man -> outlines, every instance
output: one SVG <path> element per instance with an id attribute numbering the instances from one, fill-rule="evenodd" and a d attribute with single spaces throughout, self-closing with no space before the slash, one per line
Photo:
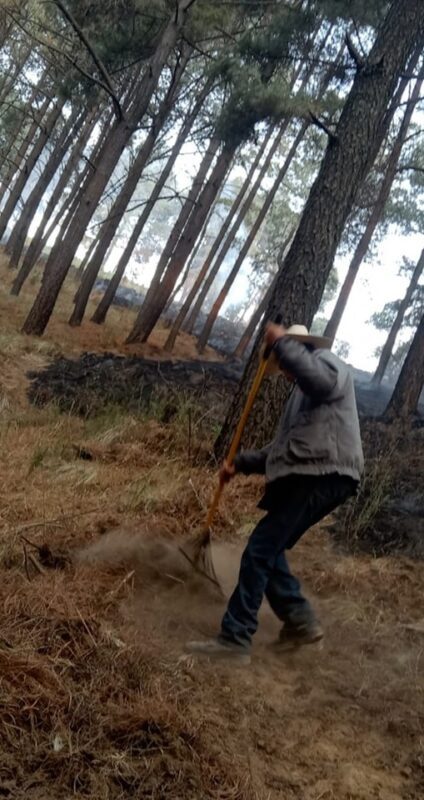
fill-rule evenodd
<path id="1" fill-rule="evenodd" d="M 259 506 L 267 512 L 252 533 L 242 557 L 238 583 L 229 601 L 219 636 L 212 640 L 188 643 L 187 648 L 189 652 L 250 663 L 251 639 L 257 628 L 257 615 L 264 596 L 283 625 L 276 647 L 280 649 L 318 642 L 324 634 L 308 601 L 302 595 L 299 582 L 291 573 L 285 555 L 305 532 L 356 492 L 363 466 L 363 457 L 353 379 L 349 368 L 330 351 L 331 341 L 310 335 L 304 326 L 295 325 L 288 329 L 276 324 L 268 324 L 266 331 L 266 344 L 272 348 L 272 356 L 288 379 L 297 383 L 280 421 L 274 441 L 262 450 L 241 452 L 231 466 L 225 462 L 221 470 L 221 480 L 227 482 L 240 472 L 247 475 L 255 473 L 266 475 L 265 492 Z"/>

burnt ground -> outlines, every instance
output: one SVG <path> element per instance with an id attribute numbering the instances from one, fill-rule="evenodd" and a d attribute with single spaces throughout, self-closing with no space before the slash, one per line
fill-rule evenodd
<path id="1" fill-rule="evenodd" d="M 185 640 L 216 633 L 225 601 L 196 586 L 171 562 L 158 570 L 157 545 L 162 535 L 172 546 L 198 531 L 216 483 L 216 470 L 193 458 L 198 448 L 211 447 L 215 427 L 203 432 L 195 415 L 190 448 L 187 401 L 166 423 L 155 418 L 167 400 L 151 401 L 151 414 L 128 412 L 123 404 L 77 414 L 62 413 L 53 402 L 42 407 L 28 404 L 28 370 L 42 372 L 53 345 L 68 354 L 90 348 L 110 349 L 115 334 L 87 324 L 77 332 L 67 326 L 67 309 L 54 320 L 44 341 L 16 334 L 25 309 L 6 299 L 8 332 L 0 338 L 0 482 L 0 693 L 0 795 L 8 800 L 122 800 L 130 796 L 142 800 L 422 800 L 424 792 L 422 562 L 402 556 L 374 558 L 370 552 L 346 552 L 329 537 L 327 521 L 304 537 L 289 559 L 322 619 L 326 635 L 323 651 L 315 648 L 277 658 L 268 648 L 279 627 L 265 603 L 250 670 L 198 662 L 184 654 Z M 225 491 L 214 531 L 214 562 L 227 593 L 232 590 L 241 546 L 256 520 L 261 481 L 251 478 L 234 481 Z M 146 558 L 143 531 L 153 539 L 152 559 Z M 96 562 L 87 557 L 94 549 L 104 557 Z M 417 449 L 406 442 L 403 458 L 412 451 Z M 116 328 L 122 340 L 123 323 L 117 319 Z"/>
<path id="2" fill-rule="evenodd" d="M 85 414 L 94 411 L 105 404 L 121 404 L 129 409 L 149 407 L 153 400 L 181 392 L 196 399 L 206 400 L 220 412 L 240 380 L 244 365 L 239 361 L 215 362 L 211 361 L 155 360 L 146 358 L 121 356 L 113 353 L 85 353 L 77 359 L 61 358 L 54 361 L 43 371 L 29 373 L 30 380 L 29 398 L 35 405 L 43 405 L 53 401 L 63 409 Z M 384 384 L 376 388 L 366 383 L 364 373 L 357 371 L 355 385 L 359 412 L 362 417 L 377 417 L 382 414 L 390 398 L 391 388 Z"/>
<path id="3" fill-rule="evenodd" d="M 154 361 L 143 358 L 88 353 L 75 360 L 60 357 L 42 371 L 30 373 L 31 382 L 28 392 L 31 402 L 39 406 L 54 403 L 63 411 L 89 416 L 97 413 L 106 406 L 122 406 L 128 411 L 140 411 L 152 414 L 165 424 L 175 417 L 185 427 L 192 422 L 186 418 L 192 413 L 197 422 L 200 418 L 209 425 L 222 421 L 230 394 L 235 391 L 242 372 L 241 364 L 204 361 Z M 349 547 L 364 547 L 376 553 L 406 552 L 420 557 L 424 552 L 424 507 L 423 503 L 424 447 L 424 429 L 417 420 L 413 429 L 398 430 L 378 422 L 377 416 L 384 410 L 390 391 L 384 386 L 374 389 L 357 381 L 356 390 L 361 420 L 367 468 L 358 499 L 348 507 L 343 520 L 343 537 L 349 539 Z"/>

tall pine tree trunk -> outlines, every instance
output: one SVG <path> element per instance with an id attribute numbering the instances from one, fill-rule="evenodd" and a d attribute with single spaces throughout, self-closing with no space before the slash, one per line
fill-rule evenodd
<path id="1" fill-rule="evenodd" d="M 2 163 L 9 162 L 9 167 L 3 180 L 2 177 L 0 188 L 0 202 L 2 201 L 6 193 L 10 188 L 13 180 L 21 168 L 24 168 L 24 160 L 40 129 L 43 123 L 43 119 L 52 100 L 47 95 L 41 105 L 39 110 L 32 111 L 32 122 L 28 129 L 25 133 L 22 140 L 20 135 L 22 127 L 24 127 L 24 119 L 21 117 L 12 132 L 8 146 L 2 153 Z M 33 90 L 28 102 L 31 109 L 33 108 L 38 96 L 40 93 L 40 86 L 43 82 L 44 75 L 37 86 Z M 11 154 L 18 141 L 18 148 L 12 159 Z"/>
<path id="2" fill-rule="evenodd" d="M 207 96 L 211 89 L 211 82 L 207 82 L 200 93 L 192 108 L 187 115 L 182 125 L 165 166 L 161 173 L 143 210 L 135 225 L 131 235 L 106 290 L 104 295 L 92 317 L 92 321 L 98 324 L 102 324 L 112 303 L 133 251 L 156 203 L 171 173 L 177 158 L 194 122 L 200 111 Z"/>
<path id="3" fill-rule="evenodd" d="M 267 194 L 265 201 L 243 246 L 212 307 L 198 340 L 197 349 L 199 353 L 203 353 L 220 310 L 225 301 L 232 286 L 254 241 L 275 198 L 276 194 L 282 183 L 295 156 L 298 146 L 303 139 L 308 128 L 310 122 L 303 122 L 291 146 L 285 161 L 278 173 L 276 178 L 271 188 Z"/>
<path id="4" fill-rule="evenodd" d="M 202 227 L 208 213 L 210 206 L 214 201 L 219 191 L 235 152 L 236 146 L 231 144 L 223 149 L 218 157 L 211 174 L 199 195 L 196 204 L 192 206 L 182 233 L 175 246 L 171 250 L 165 263 L 169 262 L 159 282 L 157 274 L 146 295 L 145 301 L 140 311 L 133 327 L 126 341 L 130 343 L 137 341 L 146 341 L 159 318 L 168 300 L 183 269 L 192 247 Z"/>
<path id="5" fill-rule="evenodd" d="M 209 171 L 219 147 L 220 143 L 216 137 L 210 140 L 208 148 L 204 155 L 187 197 L 182 207 L 159 259 L 158 263 L 143 304 L 142 309 L 147 309 L 150 303 L 155 297 L 164 274 L 169 260 L 176 247 L 179 240 L 189 219 L 194 206 L 198 202 L 198 198 L 205 183 Z M 135 324 L 138 325 L 140 317 L 140 312 Z"/>
<path id="6" fill-rule="evenodd" d="M 176 66 L 171 84 L 164 100 L 161 104 L 153 121 L 152 126 L 135 159 L 129 170 L 127 177 L 122 188 L 111 209 L 108 219 L 103 222 L 95 250 L 91 256 L 82 278 L 81 283 L 76 295 L 74 309 L 69 321 L 70 326 L 77 326 L 81 324 L 89 298 L 100 269 L 133 194 L 136 189 L 142 173 L 152 154 L 155 144 L 164 124 L 172 109 L 178 94 L 181 80 L 190 55 L 190 51 L 186 47 Z"/>
<path id="7" fill-rule="evenodd" d="M 273 158 L 292 118 L 288 117 L 282 121 L 280 129 L 253 185 L 219 253 L 216 258 L 214 263 L 206 278 L 190 313 L 182 327 L 185 332 L 192 333 L 197 319 L 218 273 L 227 255 L 234 243 L 238 232 L 242 225 L 248 212 L 254 201 L 263 180 L 266 176 Z M 341 47 L 335 58 L 335 62 L 321 81 L 318 91 L 318 98 L 322 96 L 334 72 L 343 52 L 343 47 Z M 306 86 L 314 70 L 314 65 L 309 65 L 302 80 L 299 91 Z M 320 51 L 324 46 L 332 28 L 330 27 L 321 45 Z"/>
<path id="8" fill-rule="evenodd" d="M 84 116 L 76 109 L 68 121 L 67 120 L 55 146 L 46 163 L 39 178 L 25 202 L 21 213 L 10 235 L 5 251 L 10 255 L 8 267 L 12 269 L 18 266 L 26 240 L 33 218 L 48 187 L 56 172 L 71 146 L 74 138 L 82 124 Z"/>
<path id="9" fill-rule="evenodd" d="M 27 107 L 22 109 L 22 113 L 18 115 L 17 121 L 9 135 L 7 145 L 0 150 L 0 169 L 8 163 L 10 164 L 5 179 L 1 179 L 0 194 L 0 200 L 2 199 L 8 186 L 19 168 L 20 164 L 38 129 L 37 120 L 40 116 L 43 106 L 38 113 L 33 110 L 42 85 L 47 74 L 45 69 L 37 85 L 33 86 L 27 102 Z M 24 136 L 24 138 L 21 142 L 21 133 L 24 126 L 27 109 L 31 109 L 33 132 L 33 137 Z M 47 96 L 44 100 L 44 113 L 47 109 L 51 100 Z M 9 157 L 19 142 L 18 147 L 18 151 L 13 160 Z"/>
<path id="10" fill-rule="evenodd" d="M 60 251 L 54 250 L 47 263 L 41 287 L 23 327 L 23 333 L 41 335 L 44 331 L 55 305 L 59 293 L 81 240 L 113 172 L 136 127 L 146 112 L 164 66 L 176 43 L 185 18 L 185 14 L 190 5 L 190 0 L 181 0 L 177 12 L 165 27 L 156 49 L 145 71 L 131 106 L 131 118 L 116 120 L 97 160 L 96 170 L 84 191 L 80 204 L 60 244 Z"/>
<path id="11" fill-rule="evenodd" d="M 384 413 L 383 418 L 386 422 L 392 422 L 399 419 L 406 420 L 410 418 L 416 413 L 420 396 L 424 382 L 424 314 L 423 314 L 413 339 L 398 379 L 390 401 Z"/>
<path id="12" fill-rule="evenodd" d="M 394 321 L 382 350 L 377 368 L 372 379 L 373 385 L 379 385 L 384 377 L 394 346 L 397 336 L 401 328 L 405 314 L 410 304 L 422 273 L 424 269 L 424 248 L 413 272 L 411 279 L 404 297 L 400 305 Z"/>
<path id="13" fill-rule="evenodd" d="M 8 96 L 15 86 L 18 79 L 29 59 L 32 49 L 26 42 L 21 53 L 18 54 L 14 68 L 9 75 L 6 76 L 0 88 L 0 105 L 6 102 Z"/>
<path id="14" fill-rule="evenodd" d="M 409 126 L 416 103 L 419 97 L 424 75 L 424 65 L 413 89 L 410 101 L 407 106 L 396 140 L 389 158 L 384 177 L 374 206 L 363 234 L 357 246 L 349 266 L 346 276 L 339 293 L 334 309 L 323 334 L 331 339 L 335 338 L 337 331 L 360 267 L 369 247 L 371 240 L 383 214 L 395 178 L 401 152 L 406 139 Z"/>
<path id="15" fill-rule="evenodd" d="M 283 134 L 287 128 L 289 120 L 285 120 L 272 146 L 256 180 L 237 217 L 211 269 L 204 282 L 200 292 L 183 328 L 187 332 L 191 333 L 201 310 L 212 286 L 223 264 L 228 253 L 233 246 L 237 235 L 254 201 L 263 179 L 268 173 L 269 167 L 281 141 Z"/>
<path id="16" fill-rule="evenodd" d="M 6 202 L 2 210 L 0 217 L 0 239 L 3 237 L 11 218 L 34 168 L 37 163 L 52 132 L 61 114 L 64 104 L 64 100 L 60 100 L 48 114 L 40 129 L 39 133 L 31 150 L 26 158 L 24 168 L 20 170 Z"/>
<path id="17" fill-rule="evenodd" d="M 165 350 L 172 351 L 178 333 L 182 326 L 186 332 L 191 332 L 204 301 L 226 255 L 232 245 L 237 232 L 243 221 L 247 212 L 252 204 L 262 180 L 267 171 L 280 142 L 285 128 L 288 123 L 284 122 L 281 130 L 277 133 L 269 152 L 252 187 L 251 182 L 271 137 L 273 130 L 272 126 L 259 151 L 232 207 L 207 257 L 204 262 L 188 295 L 176 319 L 165 344 Z M 197 294 L 198 298 L 185 326 L 184 322 Z M 250 187 L 249 193 L 243 204 L 246 193 Z M 217 255 L 214 265 L 210 268 Z M 234 224 L 230 225 L 236 216 Z"/>
<path id="18" fill-rule="evenodd" d="M 233 353 L 233 358 L 242 358 L 262 319 L 267 308 L 275 286 L 277 278 L 277 273 L 272 279 L 269 286 L 266 290 L 255 311 L 251 317 Z M 280 250 L 278 261 L 279 264 L 281 259 L 283 259 L 288 248 L 293 238 L 296 229 L 293 227 L 286 238 Z"/>
<path id="19" fill-rule="evenodd" d="M 271 319 L 280 312 L 286 325 L 296 322 L 310 326 L 319 305 L 345 224 L 358 192 L 371 168 L 386 134 L 390 119 L 388 111 L 401 73 L 406 70 L 413 50 L 424 41 L 424 4 L 419 0 L 393 0 L 369 54 L 364 61 L 358 61 L 355 79 L 342 111 L 335 133 L 329 139 L 319 172 L 309 194 L 295 237 L 280 271 L 265 317 Z M 244 444 L 252 446 L 270 441 L 288 389 L 282 387 L 281 379 L 266 381 L 254 408 L 246 432 Z M 256 370 L 263 337 L 262 325 L 238 390 L 231 405 L 216 445 L 216 456 L 222 457 L 227 448 Z"/>
<path id="20" fill-rule="evenodd" d="M 184 286 L 189 276 L 198 253 L 205 239 L 207 229 L 212 218 L 221 199 L 221 195 L 218 195 L 214 203 L 212 204 L 202 228 L 198 236 L 189 258 L 186 264 L 184 271 L 176 285 L 164 309 L 164 314 L 166 314 L 178 294 Z M 225 177 L 223 184 L 225 189 Z M 167 349 L 165 343 L 164 349 Z"/>
<path id="21" fill-rule="evenodd" d="M 276 275 L 265 292 L 256 309 L 252 315 L 234 351 L 232 355 L 235 358 L 242 359 L 251 340 L 260 323 L 269 303 L 276 279 Z"/>
<path id="22" fill-rule="evenodd" d="M 84 175 L 90 171 L 91 167 L 87 163 L 83 170 L 78 171 L 78 165 L 84 149 L 92 133 L 97 121 L 95 111 L 88 118 L 49 199 L 39 225 L 25 253 L 21 266 L 11 287 L 11 294 L 19 295 L 21 289 L 41 255 L 47 242 L 61 220 L 66 224 L 65 215 L 80 192 L 80 188 L 84 183 Z M 67 188 L 68 194 L 63 196 Z"/>

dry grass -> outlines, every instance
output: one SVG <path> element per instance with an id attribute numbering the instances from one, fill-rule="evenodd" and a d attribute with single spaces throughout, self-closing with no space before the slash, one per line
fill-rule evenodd
<path id="1" fill-rule="evenodd" d="M 0 648 L 3 741 L 0 753 L 0 769 L 3 797 L 34 796 L 59 798 L 72 796 L 97 798 L 130 796 L 145 797 L 246 797 L 239 788 L 241 778 L 231 774 L 225 760 L 211 757 L 203 732 L 204 721 L 190 713 L 187 694 L 190 678 L 185 665 L 165 659 L 158 643 L 151 639 L 142 642 L 118 609 L 126 593 L 120 574 L 80 567 L 77 572 L 55 573 L 42 578 L 43 592 L 37 592 L 34 584 L 9 571 L 2 589 L 7 615 Z"/>
<path id="2" fill-rule="evenodd" d="M 89 321 L 100 299 L 100 295 L 93 294 L 87 307 L 86 317 L 81 326 L 77 328 L 70 328 L 67 323 L 73 309 L 73 297 L 78 285 L 72 275 L 68 276 L 46 331 L 47 347 L 44 343 L 37 345 L 36 337 L 25 337 L 18 334 L 38 290 L 41 272 L 37 269 L 24 286 L 19 298 L 11 297 L 8 291 L 14 276 L 7 268 L 7 259 L 0 251 L 0 277 L 2 288 L 0 295 L 0 317 L 2 321 L 2 335 L 11 336 L 19 348 L 24 347 L 50 355 L 54 355 L 55 350 L 69 356 L 74 356 L 86 351 L 99 352 L 110 352 L 127 355 L 135 355 L 158 359 L 170 359 L 169 354 L 164 353 L 162 348 L 169 331 L 158 325 L 146 344 L 125 345 L 124 341 L 132 326 L 136 315 L 135 311 L 112 306 L 104 325 L 97 325 Z M 194 338 L 183 333 L 179 337 L 173 358 L 185 359 L 220 360 L 220 356 L 209 346 L 201 357 L 196 351 Z"/>
<path id="3" fill-rule="evenodd" d="M 327 649 L 288 656 L 284 661 L 269 654 L 266 644 L 278 628 L 267 607 L 263 609 L 252 670 L 243 671 L 197 664 L 181 654 L 184 639 L 215 632 L 224 605 L 172 567 L 161 567 L 160 552 L 146 562 L 138 533 L 147 530 L 154 541 L 158 531 L 169 543 L 198 527 L 216 478 L 212 470 L 191 464 L 182 416 L 168 425 L 111 408 L 88 420 L 59 414 L 55 408 L 33 409 L 27 404 L 25 371 L 40 366 L 57 351 L 69 353 L 102 348 L 86 325 L 78 332 L 66 328 L 64 307 L 42 340 L 23 337 L 17 332 L 30 296 L 13 303 L 1 289 L 2 330 L 0 334 L 1 404 L 0 429 L 0 566 L 2 577 L 0 588 L 0 796 L 8 798 L 120 800 L 127 797 L 161 800 L 421 800 L 424 795 L 423 698 L 423 635 L 406 626 L 422 621 L 422 565 L 406 560 L 337 554 L 323 529 L 304 539 L 294 551 L 292 561 L 314 598 L 327 629 Z M 241 539 L 251 525 L 260 484 L 253 479 L 230 484 L 217 523 L 216 565 L 232 586 Z M 22 537 L 38 546 L 48 544 L 53 555 L 101 552 L 102 558 L 67 559 L 54 569 Z M 103 349 L 111 349 L 114 326 L 94 335 L 108 337 Z M 199 444 L 203 452 L 209 446 L 202 433 Z"/>
<path id="4" fill-rule="evenodd" d="M 0 445 L 0 479 L 3 487 L 0 508 L 1 619 L 0 660 L 2 741 L 0 751 L 0 793 L 6 797 L 86 797 L 99 798 L 142 797 L 255 799 L 245 764 L 236 770 L 229 752 L 212 753 L 204 718 L 190 711 L 191 667 L 170 653 L 154 633 L 142 637 L 131 615 L 134 581 L 127 581 L 128 567 L 68 566 L 63 572 L 40 566 L 37 554 L 25 540 L 39 546 L 46 542 L 56 552 L 73 553 L 111 528 L 123 526 L 134 532 L 144 526 L 170 536 L 185 535 L 202 521 L 203 512 L 198 502 L 205 502 L 215 476 L 189 464 L 187 430 L 178 416 L 170 427 L 111 407 L 90 421 L 59 414 L 54 407 L 39 411 L 27 405 L 25 371 L 43 366 L 50 357 L 91 349 L 124 351 L 115 332 L 129 328 L 132 315 L 126 311 L 124 327 L 120 312 L 112 312 L 109 327 L 86 326 L 76 331 L 65 327 L 67 294 L 44 339 L 24 337 L 18 331 L 30 298 L 30 289 L 22 300 L 11 300 L 3 290 L 0 297 L 3 326 L 0 335 L 1 394 Z M 156 354 L 157 345 L 142 348 L 143 354 Z M 179 355 L 193 355 L 189 347 Z M 192 443 L 202 449 L 204 442 Z"/>
<path id="5" fill-rule="evenodd" d="M 126 580 L 129 567 L 68 566 L 64 571 L 37 569 L 23 555 L 37 554 L 25 540 L 40 546 L 46 541 L 55 552 L 71 553 L 113 527 L 125 525 L 133 532 L 146 524 L 151 532 L 156 524 L 167 536 L 181 535 L 199 522 L 198 501 L 187 480 L 199 481 L 199 470 L 191 470 L 183 451 L 169 455 L 170 430 L 166 432 L 155 423 L 134 418 L 82 420 L 58 416 L 55 410 L 14 412 L 10 407 L 2 418 L 0 476 L 2 483 L 0 558 L 2 568 L 0 666 L 1 677 L 3 742 L 0 752 L 0 772 L 4 796 L 121 798 L 129 793 L 136 797 L 192 797 L 253 798 L 245 768 L 236 770 L 225 751 L 211 756 L 204 718 L 191 712 L 189 691 L 192 681 L 185 662 L 169 652 L 153 633 L 142 637 L 129 612 L 133 602 L 133 580 Z M 92 451 L 93 461 L 80 460 L 73 445 L 76 441 Z"/>

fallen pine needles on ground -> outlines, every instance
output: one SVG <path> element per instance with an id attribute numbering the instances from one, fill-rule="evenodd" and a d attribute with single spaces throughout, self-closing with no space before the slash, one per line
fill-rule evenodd
<path id="1" fill-rule="evenodd" d="M 203 732 L 206 720 L 190 712 L 190 680 L 184 660 L 166 659 L 155 641 L 141 641 L 119 611 L 119 595 L 125 589 L 120 571 L 80 566 L 60 573 L 53 572 L 29 583 L 21 576 L 9 573 L 2 584 L 2 636 L 0 642 L 0 684 L 3 701 L 1 709 L 0 790 L 4 797 L 53 797 L 58 800 L 71 797 L 118 798 L 126 796 L 153 798 L 253 798 L 245 781 L 247 776 L 238 774 L 229 759 L 211 757 Z M 118 594 L 113 604 L 109 600 L 117 587 Z"/>

